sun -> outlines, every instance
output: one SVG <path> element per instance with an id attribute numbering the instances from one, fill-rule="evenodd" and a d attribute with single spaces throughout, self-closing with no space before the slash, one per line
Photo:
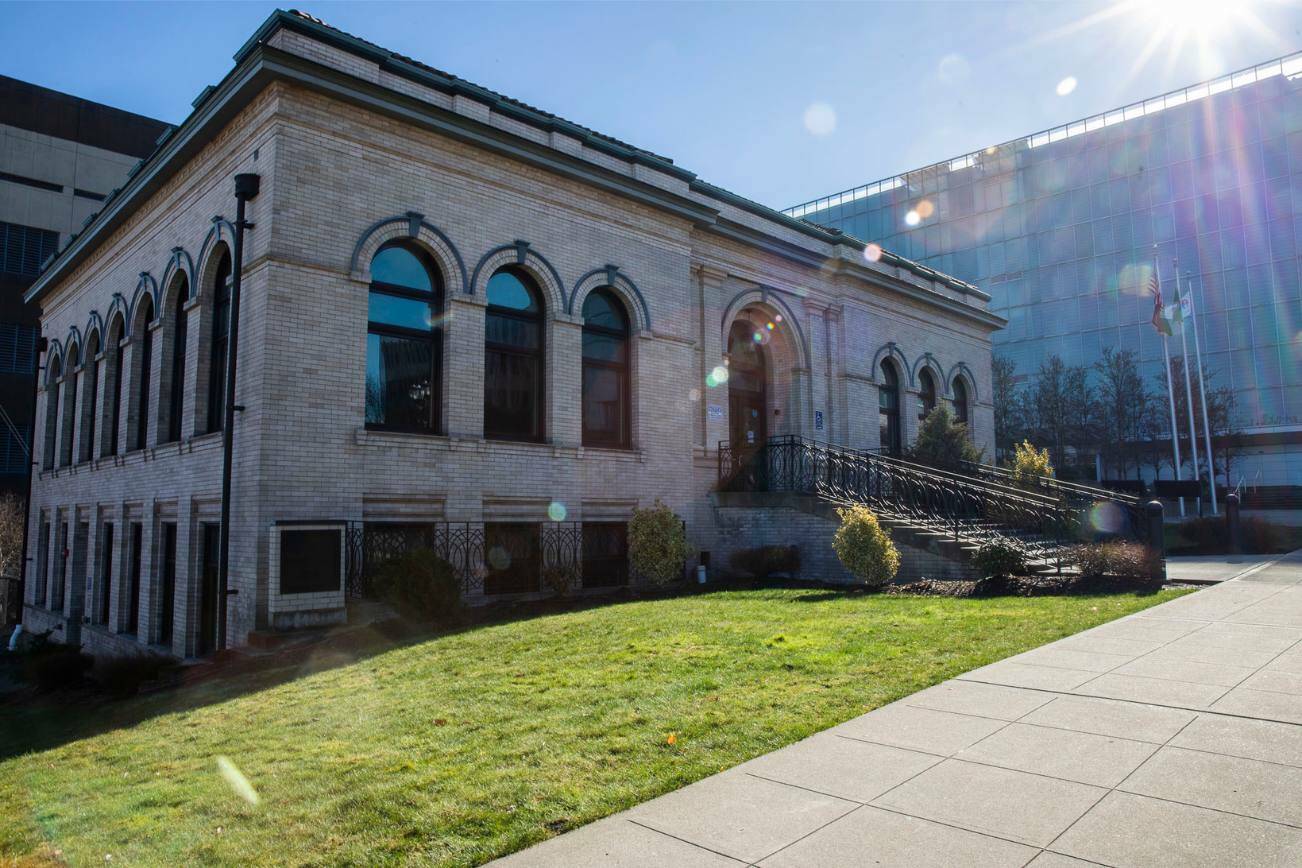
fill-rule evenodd
<path id="1" fill-rule="evenodd" d="M 1222 35 L 1239 23 L 1238 19 L 1252 15 L 1246 3 L 1228 2 L 1224 0 L 1144 0 L 1128 4 L 1138 13 L 1148 18 L 1155 27 L 1163 30 L 1178 44 L 1190 39 L 1205 44 Z"/>

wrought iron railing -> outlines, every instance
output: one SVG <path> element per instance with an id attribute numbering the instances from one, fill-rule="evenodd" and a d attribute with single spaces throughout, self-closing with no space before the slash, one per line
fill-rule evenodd
<path id="1" fill-rule="evenodd" d="M 1098 498 L 1084 499 L 1084 493 L 1060 489 L 1026 490 L 989 477 L 973 476 L 930 467 L 872 452 L 847 449 L 791 436 L 772 438 L 760 446 L 739 448 L 720 442 L 718 456 L 720 490 L 782 492 L 814 495 L 832 502 L 867 505 L 885 517 L 907 521 L 910 525 L 963 542 L 979 544 L 993 538 L 1013 540 L 1033 559 L 1041 559 L 1061 569 L 1070 544 L 1106 536 L 1146 540 L 1147 516 L 1139 506 L 1100 491 Z"/>
<path id="2" fill-rule="evenodd" d="M 428 550 L 438 559 L 450 565 L 464 595 L 527 594 L 557 589 L 557 581 L 565 581 L 570 588 L 605 588 L 629 583 L 626 525 L 612 522 L 472 523 L 438 522 L 384 522 L 349 522 L 347 529 L 347 593 L 354 597 L 374 597 L 377 571 L 398 558 L 416 550 Z"/>

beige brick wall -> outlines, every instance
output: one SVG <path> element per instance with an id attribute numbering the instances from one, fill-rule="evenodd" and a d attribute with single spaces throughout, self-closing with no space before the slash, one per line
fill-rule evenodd
<path id="1" fill-rule="evenodd" d="M 564 503 L 570 520 L 619 518 L 659 497 L 687 519 L 694 547 L 714 547 L 719 525 L 706 497 L 716 479 L 715 444 L 727 437 L 727 385 L 707 386 L 709 372 L 723 363 L 727 328 L 738 316 L 774 329 L 769 344 L 771 433 L 793 433 L 867 448 L 877 444 L 875 357 L 892 341 L 906 360 L 905 389 L 914 390 L 913 369 L 928 352 L 947 377 L 963 365 L 973 374 L 974 438 L 990 452 L 989 328 L 966 315 L 956 292 L 891 268 L 852 265 L 845 251 L 692 189 L 690 195 L 718 210 L 720 218 L 767 234 L 772 244 L 754 245 L 635 200 L 292 86 L 273 83 L 44 300 L 43 333 L 53 341 L 46 362 L 102 323 L 98 406 L 101 419 L 93 459 L 37 473 L 33 488 L 32 532 L 51 511 L 76 509 L 91 528 L 61 614 L 34 605 L 36 582 L 28 582 L 29 624 L 65 623 L 69 638 L 139 648 L 157 639 L 162 522 L 178 525 L 174 655 L 196 653 L 202 523 L 217 521 L 220 490 L 220 436 L 206 433 L 213 271 L 235 215 L 231 176 L 249 170 L 262 175 L 262 193 L 250 205 L 241 318 L 232 525 L 230 642 L 241 645 L 250 631 L 285 623 L 277 614 L 304 611 L 303 601 L 280 599 L 270 573 L 272 526 L 278 521 L 420 518 L 458 521 L 545 520 L 549 503 Z M 442 434 L 425 436 L 368 430 L 363 423 L 369 258 L 381 241 L 408 235 L 416 213 L 414 243 L 427 247 L 446 285 Z M 518 262 L 546 293 L 546 443 L 527 444 L 483 439 L 484 283 L 498 264 Z M 635 322 L 632 357 L 633 443 L 630 450 L 590 449 L 580 445 L 580 320 L 581 294 L 605 281 L 611 265 Z M 138 311 L 140 293 L 164 291 L 178 262 L 190 275 L 182 439 L 161 444 L 171 370 L 172 302 L 158 299 L 148 402 L 137 394 L 143 325 L 132 316 L 122 347 L 127 378 L 117 456 L 107 454 L 104 432 L 115 348 L 104 336 L 121 310 Z M 529 140 L 687 196 L 684 182 L 648 166 L 620 162 L 562 135 L 534 136 Z M 130 521 L 143 524 L 141 628 L 135 637 L 122 636 Z M 381 73 L 354 57 L 295 38 L 279 45 L 383 84 Z M 103 558 L 114 563 L 109 624 L 83 627 L 76 618 L 103 597 Z M 148 448 L 132 449 L 135 419 L 151 413 Z M 479 105 L 447 108 L 511 130 Z M 889 287 L 904 280 L 937 301 L 924 304 Z M 99 543 L 104 521 L 115 522 L 113 551 L 105 555 Z M 902 415 L 911 437 L 918 397 L 909 390 Z M 822 265 L 803 264 L 780 251 L 797 244 Z M 441 106 L 439 97 L 405 81 L 403 91 Z M 59 382 L 42 390 L 37 417 L 44 426 L 45 408 Z M 72 435 L 75 457 L 90 429 L 84 419 Z"/>

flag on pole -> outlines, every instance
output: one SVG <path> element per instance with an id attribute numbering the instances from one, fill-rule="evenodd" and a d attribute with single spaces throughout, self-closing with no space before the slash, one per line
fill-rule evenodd
<path id="1" fill-rule="evenodd" d="M 1169 336 L 1173 334 L 1172 326 L 1166 315 L 1163 304 L 1159 275 L 1155 261 L 1148 283 L 1149 292 L 1154 296 L 1154 308 L 1151 322 L 1156 331 L 1162 335 Z"/>
<path id="2" fill-rule="evenodd" d="M 1178 274 L 1175 286 L 1175 303 L 1169 307 L 1169 311 L 1166 317 L 1169 327 L 1180 326 L 1183 333 L 1183 323 L 1192 313 L 1191 304 L 1186 294 L 1182 294 Z"/>

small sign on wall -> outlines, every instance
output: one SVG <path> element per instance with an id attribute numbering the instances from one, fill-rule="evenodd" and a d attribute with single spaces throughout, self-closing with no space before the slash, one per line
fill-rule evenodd
<path id="1" fill-rule="evenodd" d="M 816 431 L 820 431 L 824 430 L 824 414 L 822 410 L 815 410 L 814 416 L 815 428 Z"/>
<path id="2" fill-rule="evenodd" d="M 718 404 L 709 404 L 707 411 L 709 420 L 722 420 L 724 416 L 724 409 L 722 405 Z"/>

